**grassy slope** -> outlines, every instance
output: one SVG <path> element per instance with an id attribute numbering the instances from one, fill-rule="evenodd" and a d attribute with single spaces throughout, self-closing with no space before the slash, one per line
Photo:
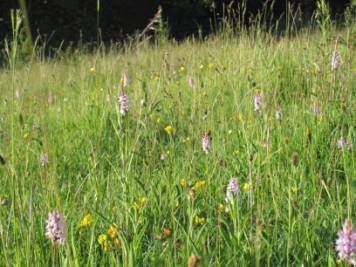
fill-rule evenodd
<path id="1" fill-rule="evenodd" d="M 65 247 L 58 249 L 57 261 L 67 265 L 107 265 L 113 263 L 158 266 L 185 265 L 190 253 L 200 255 L 204 265 L 237 266 L 255 265 L 266 266 L 288 265 L 325 266 L 335 264 L 334 239 L 345 218 L 355 219 L 355 150 L 340 152 L 335 145 L 340 136 L 355 139 L 355 56 L 351 30 L 333 33 L 342 39 L 337 48 L 342 53 L 343 65 L 335 76 L 330 69 L 330 57 L 336 43 L 330 39 L 326 40 L 318 33 L 277 40 L 243 36 L 239 38 L 215 37 L 203 43 L 188 41 L 182 44 L 164 43 L 157 47 L 145 46 L 120 52 L 85 54 L 79 52 L 69 58 L 47 62 L 40 60 L 17 68 L 14 88 L 21 89 L 22 96 L 11 101 L 11 73 L 4 68 L 0 73 L 0 152 L 9 163 L 0 167 L 0 196 L 11 198 L 11 204 L 0 208 L 0 266 L 50 264 L 53 251 L 43 232 L 48 212 L 57 209 L 64 212 L 68 225 L 68 241 Z M 123 70 L 128 70 L 132 81 L 127 89 L 132 109 L 127 117 L 119 116 L 117 106 L 117 89 Z M 237 177 L 242 188 L 250 183 L 250 190 L 241 190 L 240 199 L 230 212 L 219 211 L 219 204 L 224 204 L 226 186 L 231 176 Z M 96 239 L 114 223 L 118 225 L 121 248 L 104 252 Z M 213 139 L 212 152 L 206 157 L 201 150 L 201 135 L 210 129 Z M 260 115 L 253 112 L 253 97 L 257 89 L 264 94 L 264 110 Z M 11 117 L 14 117 L 14 172 L 11 171 Z M 94 221 L 90 227 L 79 228 L 81 218 L 88 213 L 92 214 Z M 188 190 L 200 179 L 207 183 L 190 198 Z M 43 167 L 39 164 L 40 152 L 49 153 L 49 164 Z M 170 228 L 173 234 L 165 240 L 158 240 L 164 228 Z M 311 114 L 313 103 L 322 107 L 322 115 Z M 163 130 L 166 125 L 173 125 L 174 135 L 168 136 Z M 277 105 L 282 108 L 282 118 L 279 122 L 274 115 Z M 192 89 L 188 86 L 187 76 L 193 76 L 197 85 Z M 47 104 L 50 91 L 56 98 L 54 105 Z M 160 154 L 168 152 L 168 160 L 160 161 Z M 196 216 L 206 219 L 201 225 L 195 223 Z M 179 183 L 183 177 L 189 182 L 184 187 Z M 262 146 L 267 138 L 269 143 L 268 150 Z M 95 73 L 89 70 L 94 65 Z"/>

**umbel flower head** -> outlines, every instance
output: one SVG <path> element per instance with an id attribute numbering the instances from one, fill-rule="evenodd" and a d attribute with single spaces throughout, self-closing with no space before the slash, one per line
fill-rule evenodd
<path id="1" fill-rule="evenodd" d="M 262 97 L 262 93 L 258 92 L 257 92 L 254 97 L 254 110 L 257 112 L 262 112 L 263 101 Z"/>
<path id="2" fill-rule="evenodd" d="M 129 98 L 127 94 L 126 94 L 124 90 L 123 89 L 120 93 L 118 101 L 119 101 L 120 111 L 120 112 L 123 116 L 126 115 L 126 114 L 129 110 Z"/>
<path id="3" fill-rule="evenodd" d="M 352 226 L 348 220 L 345 220 L 343 227 L 338 233 L 338 238 L 336 241 L 336 250 L 338 253 L 339 258 L 344 260 L 353 265 L 356 265 L 356 231 Z"/>
<path id="4" fill-rule="evenodd" d="M 205 154 L 208 154 L 210 152 L 211 146 L 211 136 L 210 132 L 206 132 L 203 134 L 202 141 L 202 148 Z"/>
<path id="5" fill-rule="evenodd" d="M 227 187 L 226 192 L 225 202 L 229 204 L 233 204 L 234 200 L 234 197 L 238 197 L 239 195 L 239 185 L 238 180 L 234 177 L 232 177 L 229 182 Z"/>
<path id="6" fill-rule="evenodd" d="M 331 63 L 331 68 L 333 71 L 339 69 L 339 68 L 341 65 L 341 57 L 339 52 L 338 51 L 334 51 L 334 52 L 332 56 Z"/>
<path id="7" fill-rule="evenodd" d="M 48 214 L 48 218 L 46 228 L 46 237 L 55 245 L 59 244 L 63 245 L 65 243 L 66 237 L 66 225 L 65 220 L 63 214 L 58 211 L 53 211 Z"/>

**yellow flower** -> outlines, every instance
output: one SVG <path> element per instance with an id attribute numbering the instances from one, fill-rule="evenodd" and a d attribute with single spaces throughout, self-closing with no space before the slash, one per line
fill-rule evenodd
<path id="1" fill-rule="evenodd" d="M 202 64 L 200 64 L 199 69 L 203 69 L 204 67 L 204 65 Z"/>
<path id="2" fill-rule="evenodd" d="M 218 211 L 219 213 L 223 212 L 225 208 L 223 204 L 220 203 L 218 206 Z"/>
<path id="3" fill-rule="evenodd" d="M 167 238 L 171 235 L 172 231 L 170 228 L 166 227 L 163 228 L 163 233 L 162 234 L 163 238 Z"/>
<path id="4" fill-rule="evenodd" d="M 242 187 L 245 192 L 246 192 L 250 190 L 251 184 L 249 182 L 245 182 Z"/>
<path id="5" fill-rule="evenodd" d="M 24 139 L 27 139 L 29 135 L 28 133 L 24 133 L 23 136 Z"/>
<path id="6" fill-rule="evenodd" d="M 107 241 L 107 235 L 105 234 L 100 234 L 98 238 L 98 242 L 102 247 Z"/>
<path id="7" fill-rule="evenodd" d="M 173 127 L 170 125 L 169 125 L 164 128 L 164 129 L 168 135 L 172 135 L 173 133 Z"/>
<path id="8" fill-rule="evenodd" d="M 159 124 L 160 123 L 160 119 L 159 116 L 156 120 L 156 123 Z"/>
<path id="9" fill-rule="evenodd" d="M 294 194 L 297 190 L 297 186 L 292 186 L 291 189 L 291 190 Z"/>
<path id="10" fill-rule="evenodd" d="M 86 214 L 83 218 L 80 223 L 80 227 L 86 227 L 91 225 L 93 221 L 93 218 L 91 214 Z"/>
<path id="11" fill-rule="evenodd" d="M 190 138 L 188 137 L 182 140 L 184 141 L 181 142 L 186 143 L 190 141 Z"/>
<path id="12" fill-rule="evenodd" d="M 160 75 L 158 74 L 154 74 L 153 76 L 153 80 L 156 81 L 158 81 L 160 79 Z"/>
<path id="13" fill-rule="evenodd" d="M 117 238 L 117 228 L 113 226 L 110 226 L 107 232 L 107 233 L 113 240 L 116 236 Z"/>
<path id="14" fill-rule="evenodd" d="M 199 224 L 197 225 L 202 224 L 205 222 L 205 218 L 203 217 L 196 216 L 194 220 L 196 224 Z"/>
<path id="15" fill-rule="evenodd" d="M 179 68 L 180 73 L 181 72 L 184 72 L 185 70 L 185 68 L 182 64 Z"/>
<path id="16" fill-rule="evenodd" d="M 142 196 L 139 198 L 139 201 L 142 205 L 146 203 L 147 202 L 146 197 Z"/>
<path id="17" fill-rule="evenodd" d="M 212 63 L 208 63 L 208 68 L 210 68 L 210 69 L 214 67 L 214 64 Z"/>
<path id="18" fill-rule="evenodd" d="M 201 181 L 197 181 L 194 185 L 192 189 L 195 191 L 196 191 L 203 187 L 206 183 L 206 181 L 204 180 L 199 180 Z"/>
<path id="19" fill-rule="evenodd" d="M 241 121 L 242 119 L 240 114 L 238 114 L 232 117 L 232 119 L 236 121 Z"/>
<path id="20" fill-rule="evenodd" d="M 184 187 L 185 186 L 187 185 L 187 180 L 185 178 L 181 178 L 183 179 L 180 179 L 180 185 Z"/>
<path id="21" fill-rule="evenodd" d="M 95 67 L 93 66 L 92 67 L 91 66 L 89 70 L 91 73 L 95 72 Z"/>

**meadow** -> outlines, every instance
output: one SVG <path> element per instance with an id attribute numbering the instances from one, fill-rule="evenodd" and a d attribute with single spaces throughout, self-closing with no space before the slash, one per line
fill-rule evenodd
<path id="1" fill-rule="evenodd" d="M 356 186 L 355 149 L 356 83 L 355 26 L 351 24 L 343 28 L 307 29 L 293 36 L 273 36 L 257 29 L 235 35 L 226 30 L 205 40 L 189 39 L 179 43 L 165 38 L 152 42 L 128 43 L 119 49 L 114 47 L 89 52 L 79 49 L 70 54 L 60 53 L 53 58 L 38 55 L 27 62 L 17 57 L 15 43 L 9 48 L 9 63 L 0 69 L 0 185 L 0 266 L 187 266 L 348 266 L 347 261 L 339 258 L 334 244 L 345 220 L 355 223 L 355 190 Z M 53 237 L 53 229 L 48 226 L 48 213 L 58 210 L 57 219 L 65 221 L 57 229 L 61 236 Z"/>

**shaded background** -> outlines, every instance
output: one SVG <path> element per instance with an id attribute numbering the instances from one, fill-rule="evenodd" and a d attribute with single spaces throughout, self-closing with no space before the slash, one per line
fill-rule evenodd
<path id="1" fill-rule="evenodd" d="M 56 46 L 63 40 L 67 43 L 81 41 L 88 42 L 95 42 L 98 37 L 98 29 L 100 29 L 102 41 L 118 41 L 143 29 L 154 15 L 160 4 L 163 10 L 163 19 L 167 22 L 171 37 L 179 39 L 195 34 L 200 30 L 203 35 L 208 34 L 214 26 L 218 24 L 226 10 L 224 6 L 230 6 L 232 10 L 237 11 L 242 1 L 220 0 L 100 0 L 26 0 L 30 21 L 31 31 L 34 38 L 39 35 L 51 45 Z M 283 29 L 283 17 L 289 4 L 301 7 L 303 25 L 309 20 L 316 8 L 316 0 L 274 0 L 273 13 L 273 21 L 281 17 L 281 26 Z M 5 38 L 11 36 L 11 27 L 10 10 L 19 8 L 18 0 L 0 0 L 0 43 Z M 341 18 L 346 7 L 351 4 L 351 0 L 328 0 L 333 19 Z M 250 18 L 260 10 L 267 1 L 246 0 L 246 18 L 244 23 L 248 24 Z M 99 13 L 97 8 L 100 3 Z"/>

